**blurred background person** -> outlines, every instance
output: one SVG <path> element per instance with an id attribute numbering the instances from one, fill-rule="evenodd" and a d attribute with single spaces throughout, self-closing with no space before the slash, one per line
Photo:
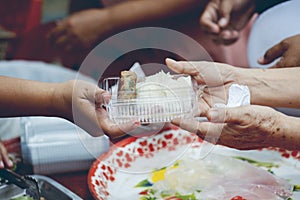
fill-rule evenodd
<path id="1" fill-rule="evenodd" d="M 211 37 L 214 42 L 223 44 L 228 45 L 232 44 L 236 42 L 240 36 L 241 31 L 247 24 L 253 16 L 254 12 L 260 14 L 269 8 L 280 3 L 288 0 L 271 0 L 267 1 L 251 0 L 209 0 L 209 1 L 203 13 L 200 18 L 200 23 L 203 27 L 208 35 Z"/>
<path id="2" fill-rule="evenodd" d="M 158 2 L 148 0 L 130 1 L 110 1 L 102 0 L 102 8 L 90 9 L 75 13 L 59 22 L 57 26 L 50 32 L 49 39 L 52 44 L 67 51 L 73 51 L 85 49 L 90 49 L 106 38 L 121 31 L 144 26 L 156 26 L 174 29 L 191 37 L 201 44 L 208 52 L 214 61 L 224 62 L 240 66 L 247 66 L 246 51 L 246 46 L 249 27 L 245 28 L 241 35 L 241 40 L 231 47 L 226 47 L 217 45 L 208 40 L 201 26 L 199 28 L 198 19 L 206 5 L 207 0 L 197 1 L 199 0 L 181 0 L 179 1 L 165 0 Z M 161 52 L 156 53 L 152 50 L 142 54 L 136 54 L 141 58 L 134 58 L 149 61 L 160 61 L 162 64 L 164 59 L 167 55 L 161 55 Z M 134 61 L 123 59 L 123 63 L 128 62 L 127 66 L 130 66 Z M 240 56 L 235 56 L 238 52 Z M 182 47 L 184 50 L 189 48 Z M 199 59 L 202 59 L 199 54 Z"/>

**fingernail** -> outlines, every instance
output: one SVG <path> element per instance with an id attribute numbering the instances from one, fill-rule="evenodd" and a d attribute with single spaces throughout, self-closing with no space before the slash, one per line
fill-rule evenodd
<path id="1" fill-rule="evenodd" d="M 261 64 L 262 63 L 264 63 L 264 57 L 261 57 L 256 61 Z"/>
<path id="2" fill-rule="evenodd" d="M 0 161 L 0 168 L 4 168 L 4 164 L 3 161 Z"/>
<path id="3" fill-rule="evenodd" d="M 166 62 L 168 62 L 173 65 L 176 65 L 177 63 L 174 59 L 168 58 L 166 58 Z"/>
<path id="4" fill-rule="evenodd" d="M 227 25 L 227 19 L 225 18 L 221 18 L 219 21 L 219 26 L 224 27 Z"/>

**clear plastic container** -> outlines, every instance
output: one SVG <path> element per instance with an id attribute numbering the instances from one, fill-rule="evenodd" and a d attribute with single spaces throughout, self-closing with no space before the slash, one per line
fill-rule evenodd
<path id="1" fill-rule="evenodd" d="M 102 83 L 102 88 L 111 92 L 112 96 L 111 100 L 105 104 L 110 117 L 117 124 L 127 123 L 137 119 L 143 124 L 156 123 L 169 122 L 175 118 L 186 118 L 193 117 L 196 111 L 197 105 L 197 96 L 194 89 L 195 85 L 194 81 L 188 75 L 167 75 L 177 82 L 168 81 L 168 80 L 158 82 L 150 81 L 145 81 L 145 79 L 139 80 L 136 85 L 136 91 L 134 95 L 136 97 L 129 99 L 122 99 L 118 98 L 120 94 L 119 88 L 120 78 L 114 77 L 104 79 Z"/>

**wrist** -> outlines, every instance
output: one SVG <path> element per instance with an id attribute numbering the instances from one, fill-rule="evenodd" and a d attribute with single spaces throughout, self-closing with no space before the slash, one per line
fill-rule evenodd
<path id="1" fill-rule="evenodd" d="M 58 83 L 55 86 L 55 88 L 52 97 L 51 104 L 52 102 L 52 109 L 55 113 L 52 115 L 59 117 L 61 117 L 67 119 L 71 121 L 73 120 L 72 113 L 72 102 L 73 84 L 74 86 L 73 81 L 66 81 L 68 82 Z"/>
<path id="2" fill-rule="evenodd" d="M 250 91 L 250 103 L 252 104 L 259 105 L 272 106 L 276 104 L 276 98 L 273 98 L 274 87 L 272 87 L 272 76 L 269 81 L 266 69 L 248 69 L 240 68 L 237 73 L 237 79 L 239 84 L 248 86 L 248 87 Z"/>
<path id="3" fill-rule="evenodd" d="M 300 119 L 295 117 L 288 116 L 278 112 L 279 115 L 281 115 L 280 120 L 277 126 L 273 129 L 272 136 L 270 140 L 271 142 L 271 146 L 282 148 L 289 150 L 299 150 L 300 148 Z"/>

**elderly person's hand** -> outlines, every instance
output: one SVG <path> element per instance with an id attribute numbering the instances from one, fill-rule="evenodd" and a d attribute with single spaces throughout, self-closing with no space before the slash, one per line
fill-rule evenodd
<path id="1" fill-rule="evenodd" d="M 105 134 L 109 136 L 113 140 L 117 139 L 124 136 L 129 132 L 135 129 L 140 125 L 140 121 L 133 121 L 132 123 L 124 124 L 119 125 L 114 123 L 110 120 L 107 111 L 102 105 L 110 99 L 110 94 L 100 88 L 94 84 L 79 80 L 74 80 L 61 84 L 63 85 L 60 89 L 61 94 L 64 98 L 64 108 L 60 108 L 65 112 L 62 115 L 63 117 L 68 119 L 76 124 L 85 130 L 90 134 L 94 136 L 99 136 Z"/>
<path id="2" fill-rule="evenodd" d="M 13 163 L 10 159 L 8 155 L 8 153 L 5 146 L 4 145 L 0 140 L 0 168 L 8 167 L 9 168 L 13 167 Z"/>
<path id="3" fill-rule="evenodd" d="M 294 36 L 286 38 L 279 43 L 268 49 L 263 57 L 258 60 L 258 63 L 263 64 L 261 65 L 268 64 L 274 61 L 275 59 L 280 58 L 280 60 L 271 67 L 273 68 L 294 67 L 300 66 L 300 34 Z"/>
<path id="4" fill-rule="evenodd" d="M 226 64 L 219 63 L 205 62 L 206 61 L 195 62 L 175 61 L 171 59 L 166 59 L 166 63 L 168 67 L 176 73 L 185 74 L 191 75 L 192 78 L 196 80 L 199 85 L 205 85 L 205 88 L 201 94 L 198 93 L 199 97 L 198 100 L 198 108 L 200 116 L 205 116 L 208 110 L 216 104 L 227 104 L 229 87 L 236 82 L 240 78 L 237 75 L 236 70 L 239 68 L 235 68 Z M 198 92 L 202 90 L 203 89 L 199 89 Z"/>
<path id="5" fill-rule="evenodd" d="M 108 17 L 106 9 L 90 9 L 75 13 L 68 17 L 57 23 L 57 26 L 48 34 L 49 42 L 52 44 L 67 51 L 69 51 L 75 48 L 91 49 L 98 41 L 100 39 L 104 37 L 109 32 L 110 26 L 110 21 Z"/>
<path id="6" fill-rule="evenodd" d="M 255 1 L 251 0 L 210 0 L 200 19 L 200 24 L 211 38 L 212 38 L 214 42 L 228 45 L 234 43 L 239 37 L 239 33 L 242 28 L 244 28 L 254 13 L 255 9 Z"/>
<path id="7" fill-rule="evenodd" d="M 287 116 L 268 107 L 251 105 L 252 106 L 247 106 L 232 108 L 214 108 L 209 111 L 207 117 L 208 115 L 209 122 L 199 122 L 188 120 L 183 120 L 177 119 L 173 120 L 174 124 L 179 126 L 184 129 L 188 130 L 195 133 L 203 139 L 208 138 L 219 144 L 238 149 L 244 149 L 246 150 L 267 147 L 279 147 L 294 150 L 300 150 L 299 135 L 299 119 L 297 118 Z M 220 138 L 213 138 L 217 136 Z"/>

